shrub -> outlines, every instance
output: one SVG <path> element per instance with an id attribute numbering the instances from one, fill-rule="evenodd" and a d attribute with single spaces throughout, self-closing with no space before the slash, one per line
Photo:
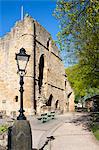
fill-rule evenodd
<path id="1" fill-rule="evenodd" d="M 0 133 L 3 133 L 8 130 L 8 126 L 6 125 L 1 125 L 0 128 Z"/>

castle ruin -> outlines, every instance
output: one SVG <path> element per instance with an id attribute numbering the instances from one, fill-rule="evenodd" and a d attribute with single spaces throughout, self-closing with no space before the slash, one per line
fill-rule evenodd
<path id="1" fill-rule="evenodd" d="M 33 115 L 35 111 L 37 114 L 50 110 L 56 110 L 62 112 L 67 112 L 68 96 L 70 93 L 74 96 L 73 91 L 69 90 L 71 89 L 70 87 L 68 91 L 67 85 L 67 81 L 65 75 L 65 70 L 61 59 L 59 55 L 59 52 L 57 47 L 53 41 L 50 34 L 37 22 L 31 17 L 29 16 L 25 16 L 23 20 L 23 21 L 16 22 L 15 26 L 11 29 L 11 31 L 2 38 L 0 38 L 0 93 L 0 111 L 4 112 L 7 116 L 13 114 L 17 115 L 19 108 L 20 104 L 19 89 L 19 76 L 17 73 L 17 66 L 15 58 L 15 53 L 18 53 L 21 48 L 23 48 L 26 50 L 27 54 L 31 55 L 29 62 L 27 66 L 27 73 L 24 78 L 24 104 L 25 114 L 28 115 Z M 70 100 L 72 103 L 71 107 L 71 111 L 75 110 L 74 109 L 74 98 L 72 95 L 72 100 Z"/>

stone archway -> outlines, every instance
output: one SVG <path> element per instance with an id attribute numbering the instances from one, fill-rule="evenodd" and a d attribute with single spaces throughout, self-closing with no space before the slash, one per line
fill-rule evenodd
<path id="1" fill-rule="evenodd" d="M 52 107 L 52 105 L 53 95 L 51 93 L 50 95 L 47 102 L 45 103 L 47 108 L 48 108 L 48 111 L 50 111 Z"/>
<path id="2" fill-rule="evenodd" d="M 52 104 L 53 95 L 51 94 L 49 97 L 48 101 L 46 102 L 46 106 L 51 106 Z"/>

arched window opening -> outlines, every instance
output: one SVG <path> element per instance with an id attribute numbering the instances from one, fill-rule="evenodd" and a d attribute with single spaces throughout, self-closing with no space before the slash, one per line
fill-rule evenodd
<path id="1" fill-rule="evenodd" d="M 55 108 L 57 109 L 58 108 L 59 100 L 57 100 L 55 104 Z"/>
<path id="2" fill-rule="evenodd" d="M 69 93 L 67 97 L 69 98 L 72 93 L 73 92 Z"/>
<path id="3" fill-rule="evenodd" d="M 65 81 L 65 89 L 66 87 L 66 79 Z"/>
<path id="4" fill-rule="evenodd" d="M 15 102 L 18 102 L 18 96 L 15 96 Z"/>
<path id="5" fill-rule="evenodd" d="M 50 39 L 50 37 L 47 42 L 47 47 L 49 50 Z"/>
<path id="6" fill-rule="evenodd" d="M 39 88 L 39 93 L 41 93 L 41 88 L 43 83 L 43 79 L 44 65 L 44 54 L 42 54 L 40 58 L 39 65 L 39 75 L 38 80 L 39 78 L 38 82 Z"/>
<path id="7" fill-rule="evenodd" d="M 49 97 L 48 101 L 46 102 L 46 106 L 51 106 L 53 97 L 52 93 Z"/>

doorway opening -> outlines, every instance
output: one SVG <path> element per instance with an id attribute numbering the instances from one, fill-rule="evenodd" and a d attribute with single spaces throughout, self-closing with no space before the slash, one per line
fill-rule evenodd
<path id="1" fill-rule="evenodd" d="M 53 97 L 52 93 L 49 97 L 48 101 L 46 102 L 46 106 L 51 106 Z"/>

